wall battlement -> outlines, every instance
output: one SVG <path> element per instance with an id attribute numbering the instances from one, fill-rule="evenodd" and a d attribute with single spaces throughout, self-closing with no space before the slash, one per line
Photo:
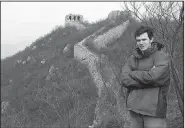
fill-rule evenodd
<path id="1" fill-rule="evenodd" d="M 81 15 L 71 14 L 69 14 L 65 16 L 65 26 L 70 26 L 75 27 L 79 30 L 81 30 L 85 29 L 85 26 L 81 23 L 83 23 L 83 16 Z"/>
<path id="2" fill-rule="evenodd" d="M 68 14 L 67 16 L 66 14 L 65 21 L 66 22 L 83 22 L 83 16 L 81 15 L 72 14 Z"/>

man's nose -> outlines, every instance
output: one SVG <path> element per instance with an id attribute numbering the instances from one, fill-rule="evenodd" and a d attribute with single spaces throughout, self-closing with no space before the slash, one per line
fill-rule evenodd
<path id="1" fill-rule="evenodd" d="M 139 44 L 143 44 L 143 41 L 140 41 Z"/>

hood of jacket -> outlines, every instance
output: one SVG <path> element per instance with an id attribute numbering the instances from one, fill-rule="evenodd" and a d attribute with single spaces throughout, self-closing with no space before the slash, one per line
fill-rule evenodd
<path id="1" fill-rule="evenodd" d="M 137 47 L 136 48 L 133 53 L 134 56 L 139 59 L 148 57 L 149 56 L 155 52 L 156 50 L 160 50 L 165 47 L 164 46 L 164 45 L 160 43 L 156 42 L 152 42 L 151 44 L 151 48 L 149 48 L 143 52 Z"/>

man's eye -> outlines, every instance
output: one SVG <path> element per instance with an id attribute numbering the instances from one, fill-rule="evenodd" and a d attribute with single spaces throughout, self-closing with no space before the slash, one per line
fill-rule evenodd
<path id="1" fill-rule="evenodd" d="M 140 42 L 142 40 L 137 40 L 135 41 Z"/>
<path id="2" fill-rule="evenodd" d="M 142 41 L 146 41 L 146 39 L 142 39 Z"/>

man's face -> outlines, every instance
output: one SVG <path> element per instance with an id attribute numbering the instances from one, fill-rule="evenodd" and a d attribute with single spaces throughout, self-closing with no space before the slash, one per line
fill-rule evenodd
<path id="1" fill-rule="evenodd" d="M 141 35 L 136 37 L 136 41 L 137 45 L 141 51 L 145 51 L 147 49 L 151 47 L 151 44 L 153 40 L 153 38 L 151 38 L 151 41 L 149 38 L 147 32 L 146 32 L 142 34 Z"/>

